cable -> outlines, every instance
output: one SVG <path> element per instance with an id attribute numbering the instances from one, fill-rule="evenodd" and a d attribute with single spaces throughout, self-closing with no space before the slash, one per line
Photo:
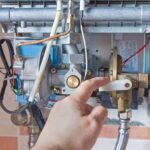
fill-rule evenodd
<path id="1" fill-rule="evenodd" d="M 30 104 L 27 104 L 23 106 L 22 105 L 19 109 L 12 111 L 7 109 L 3 103 L 4 95 L 6 90 L 7 84 L 7 80 L 4 80 L 3 83 L 0 94 L 0 105 L 1 107 L 6 113 L 11 114 L 18 114 L 25 110 L 28 106 Z M 5 77 L 6 79 L 8 75 L 6 73 Z"/>
<path id="2" fill-rule="evenodd" d="M 40 83 L 42 79 L 43 74 L 45 70 L 46 65 L 49 58 L 50 50 L 51 47 L 53 43 L 53 40 L 49 41 L 46 47 L 45 54 L 44 54 L 42 62 L 39 70 L 37 74 L 37 76 L 32 89 L 29 97 L 29 102 L 33 102 L 34 100 L 35 95 L 39 87 Z M 50 35 L 51 36 L 55 36 L 57 30 L 57 26 L 58 27 L 61 16 L 61 11 L 59 10 L 57 10 L 54 22 L 52 28 Z"/>
<path id="3" fill-rule="evenodd" d="M 7 74 L 5 73 L 0 70 L 0 73 L 4 75 Z"/>
<path id="4" fill-rule="evenodd" d="M 88 57 L 87 44 L 85 38 L 83 27 L 83 22 L 82 18 L 83 20 L 83 15 L 85 7 L 85 0 L 80 0 L 80 25 L 81 33 L 83 41 L 84 48 L 85 54 L 85 68 L 84 81 L 86 79 L 88 71 Z"/>
<path id="5" fill-rule="evenodd" d="M 0 73 L 4 75 L 7 73 L 2 72 L 4 71 L 1 71 L 6 69 L 2 67 L 0 67 Z"/>
<path id="6" fill-rule="evenodd" d="M 27 104 L 23 106 L 22 105 L 19 109 L 12 111 L 7 109 L 4 104 L 3 102 L 4 96 L 6 90 L 7 84 L 7 77 L 10 78 L 13 76 L 12 69 L 13 71 L 12 67 L 13 63 L 13 57 L 14 53 L 13 48 L 10 41 L 8 40 L 3 39 L 1 40 L 0 41 L 0 54 L 3 64 L 5 68 L 2 68 L 6 70 L 5 77 L 6 80 L 3 80 L 3 84 L 0 92 L 0 105 L 1 107 L 6 113 L 11 114 L 16 114 L 20 113 L 25 110 L 28 106 L 30 104 Z M 9 66 L 3 50 L 2 47 L 2 45 L 5 41 L 7 45 L 9 50 L 10 58 L 11 65 Z M 11 87 L 14 88 L 14 84 L 13 86 L 11 81 L 10 79 Z"/>
<path id="7" fill-rule="evenodd" d="M 64 36 L 70 33 L 71 29 L 71 25 L 68 30 L 68 31 L 58 34 L 57 34 L 53 36 L 51 36 L 47 38 L 41 40 L 30 42 L 26 42 L 20 43 L 16 45 L 16 52 L 17 56 L 20 61 L 22 60 L 22 57 L 19 53 L 19 48 L 20 46 L 29 45 L 39 44 L 45 42 L 52 40 L 53 40 L 62 36 Z"/>
<path id="8" fill-rule="evenodd" d="M 5 70 L 5 68 L 1 67 L 0 68 L 1 70 Z"/>
<path id="9" fill-rule="evenodd" d="M 81 22 L 80 26 L 82 37 L 84 46 L 85 56 L 85 70 L 84 79 L 85 81 L 88 71 L 88 55 L 86 43 L 85 37 L 82 24 Z"/>
<path id="10" fill-rule="evenodd" d="M 12 75 L 11 71 L 10 70 L 10 66 L 9 66 L 6 58 L 2 48 L 2 45 L 0 45 L 0 55 L 4 66 L 9 77 L 13 76 Z"/>
<path id="11" fill-rule="evenodd" d="M 7 109 L 3 103 L 3 101 L 0 101 L 0 105 L 1 107 L 6 113 L 11 114 L 19 114 L 23 112 L 24 110 L 28 108 L 29 104 L 24 105 L 19 108 L 19 109 L 12 111 Z"/>
<path id="12" fill-rule="evenodd" d="M 70 0 L 68 1 L 69 5 L 68 7 L 69 7 L 68 11 L 69 9 L 68 15 L 69 13 L 67 20 L 68 25 L 69 23 L 69 27 L 67 31 L 62 33 L 56 34 L 55 35 L 53 34 L 50 35 L 50 37 L 40 40 L 30 42 L 26 42 L 20 43 L 16 45 L 16 53 L 19 60 L 21 61 L 22 59 L 21 55 L 19 53 L 19 48 L 20 46 L 29 45 L 38 44 L 49 41 L 53 40 L 62 36 L 64 36 L 70 33 L 73 25 L 72 24 L 72 17 L 71 10 L 69 10 L 73 8 L 71 7 L 72 3 L 72 0 Z M 59 15 L 61 15 L 58 17 L 61 17 L 62 5 L 62 0 L 57 0 L 57 10 L 54 22 L 56 25 L 56 20 L 58 16 Z M 52 28 L 51 34 L 53 30 L 54 25 Z M 59 12 L 60 14 L 58 14 Z M 49 45 L 48 43 L 47 45 Z"/>
<path id="13" fill-rule="evenodd" d="M 150 41 L 150 37 L 148 37 L 148 39 L 146 43 L 138 50 L 126 59 L 123 61 L 123 65 L 124 65 L 131 59 L 135 56 L 140 53 L 146 48 Z"/>
<path id="14" fill-rule="evenodd" d="M 9 53 L 10 59 L 10 64 L 9 68 L 12 72 L 13 63 L 14 57 L 14 52 L 13 47 L 10 40 L 8 39 L 2 39 L 1 38 L 0 43 L 2 49 L 2 44 L 5 42 L 7 45 Z M 4 68 L 0 67 L 0 69 L 7 69 L 5 68 Z M 5 58 L 4 58 L 5 60 L 7 59 Z M 4 55 L 4 54 L 3 53 L 3 55 Z M 3 63 L 4 63 L 4 62 L 3 61 Z"/>
<path id="15" fill-rule="evenodd" d="M 48 58 L 49 58 L 50 49 L 52 45 L 53 41 L 52 39 L 47 45 L 44 56 L 43 55 L 43 59 L 38 73 L 33 87 L 29 97 L 29 102 L 33 102 L 34 100 L 35 95 L 37 91 L 37 90 L 39 87 L 43 74 L 44 73 Z M 59 22 L 61 14 L 61 11 L 57 11 L 53 25 L 51 33 L 51 36 L 53 36 L 56 32 Z M 66 33 L 68 34 L 70 33 L 72 26 L 72 14 L 68 14 L 68 17 L 67 22 L 69 25 L 69 31 Z"/>
<path id="16" fill-rule="evenodd" d="M 20 95 L 22 95 L 23 91 L 22 93 L 22 89 L 18 89 L 17 83 L 17 79 L 14 80 L 15 73 L 13 67 L 12 69 L 13 63 L 13 59 L 14 53 L 12 45 L 10 41 L 6 39 L 1 39 L 0 42 L 0 55 L 4 66 L 7 74 L 8 76 L 8 78 L 13 78 L 13 80 L 10 80 L 11 88 L 14 93 L 19 96 Z M 7 45 L 9 51 L 10 61 L 10 62 L 12 64 L 8 65 L 8 62 L 5 55 L 3 50 L 2 45 L 5 41 Z M 3 73 L 1 70 L 0 73 L 4 74 L 5 75 L 5 73 Z"/>
<path id="17" fill-rule="evenodd" d="M 30 107 L 31 107 L 31 109 L 33 116 L 35 119 L 37 123 L 37 125 L 38 125 L 40 130 L 42 130 L 45 124 L 45 121 L 41 112 L 40 108 L 34 103 L 32 103 Z"/>

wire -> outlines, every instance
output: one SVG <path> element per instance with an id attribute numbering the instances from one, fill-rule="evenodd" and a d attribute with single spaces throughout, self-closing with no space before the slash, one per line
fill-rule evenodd
<path id="1" fill-rule="evenodd" d="M 140 53 L 146 48 L 150 41 L 150 37 L 148 37 L 148 39 L 146 43 L 138 50 L 126 59 L 123 61 L 123 65 L 124 65 L 131 59 L 135 56 Z"/>
<path id="2" fill-rule="evenodd" d="M 37 74 L 37 76 L 32 89 L 29 97 L 29 102 L 33 102 L 34 100 L 34 98 L 38 88 L 39 88 L 41 80 L 42 80 L 42 77 L 45 70 L 45 68 L 47 64 L 48 59 L 49 57 L 50 49 L 51 45 L 52 47 L 53 41 L 54 40 L 49 41 L 46 47 L 45 54 L 44 52 L 43 60 L 42 60 L 40 68 Z M 61 13 L 61 11 L 57 11 L 56 14 L 54 22 L 52 28 L 51 32 L 51 36 L 55 35 L 53 36 L 55 36 L 57 28 L 58 27 L 62 11 Z M 69 29 L 68 32 L 65 32 L 65 35 L 70 33 L 72 28 L 73 22 L 73 16 L 69 13 L 68 12 L 67 24 L 69 25 Z M 64 35 L 64 33 L 60 34 L 63 35 Z"/>
<path id="3" fill-rule="evenodd" d="M 4 80 L 3 83 L 0 93 L 0 105 L 1 107 L 6 113 L 11 114 L 18 114 L 25 110 L 29 105 L 30 104 L 27 104 L 23 106 L 22 105 L 19 109 L 12 111 L 7 109 L 3 102 L 4 96 L 6 90 L 7 84 L 7 80 Z M 5 77 L 6 79 L 8 75 L 6 73 Z"/>
<path id="4" fill-rule="evenodd" d="M 45 42 L 50 41 L 54 39 L 59 38 L 59 37 L 64 36 L 70 33 L 70 32 L 72 28 L 72 22 L 71 25 L 69 27 L 68 31 L 54 35 L 55 36 L 51 36 L 47 38 L 40 40 L 29 42 L 23 42 L 16 45 L 16 50 L 17 56 L 20 61 L 22 60 L 22 57 L 19 53 L 19 48 L 20 46 L 29 45 L 39 44 Z"/>
<path id="5" fill-rule="evenodd" d="M 88 71 L 88 57 L 87 44 L 85 38 L 83 27 L 82 19 L 83 13 L 83 11 L 81 11 L 80 22 L 80 26 L 82 38 L 84 47 L 85 57 L 85 68 L 84 81 L 86 79 Z"/>
<path id="6" fill-rule="evenodd" d="M 0 70 L 0 73 L 4 75 L 7 74 L 5 73 Z"/>
<path id="7" fill-rule="evenodd" d="M 6 113 L 11 114 L 19 114 L 23 112 L 24 110 L 28 108 L 29 104 L 27 104 L 23 106 L 22 105 L 19 109 L 12 111 L 7 109 L 5 105 L 4 106 L 3 101 L 0 101 L 0 105 L 1 107 Z"/>
<path id="8" fill-rule="evenodd" d="M 34 103 L 32 103 L 30 107 L 31 107 L 31 109 L 33 116 L 34 117 L 36 121 L 38 126 L 39 126 L 40 130 L 42 130 L 45 124 L 45 120 L 44 119 L 41 111 L 39 107 Z"/>
<path id="9" fill-rule="evenodd" d="M 10 80 L 11 86 L 11 88 L 14 93 L 18 96 L 23 95 L 24 91 L 23 93 L 23 89 L 22 86 L 21 81 L 18 74 L 16 74 L 14 68 L 13 71 L 13 76 L 11 77 L 13 77 L 11 81 Z M 15 77 L 16 75 L 16 79 Z"/>

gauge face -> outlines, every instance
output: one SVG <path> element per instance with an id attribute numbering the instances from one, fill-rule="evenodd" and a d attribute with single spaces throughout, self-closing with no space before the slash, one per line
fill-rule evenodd
<path id="1" fill-rule="evenodd" d="M 69 88 L 76 88 L 80 85 L 80 81 L 78 77 L 73 75 L 69 76 L 67 80 L 67 84 Z"/>

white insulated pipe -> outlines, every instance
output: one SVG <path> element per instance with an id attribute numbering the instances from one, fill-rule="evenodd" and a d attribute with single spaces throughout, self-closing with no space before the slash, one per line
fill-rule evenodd
<path id="1" fill-rule="evenodd" d="M 36 94 L 39 87 L 44 73 L 47 63 L 47 62 L 49 58 L 50 50 L 53 43 L 53 40 L 49 41 L 46 47 L 46 48 L 43 58 L 39 71 L 37 74 L 36 79 L 33 86 L 32 90 L 29 97 L 29 102 L 33 102 Z M 54 22 L 52 28 L 50 35 L 51 36 L 55 35 L 58 27 L 61 16 L 61 0 L 57 0 L 58 4 L 57 6 L 57 10 Z"/>

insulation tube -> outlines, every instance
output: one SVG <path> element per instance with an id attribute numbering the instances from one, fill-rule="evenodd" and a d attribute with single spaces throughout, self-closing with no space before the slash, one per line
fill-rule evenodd
<path id="1" fill-rule="evenodd" d="M 48 42 L 45 52 L 40 68 L 35 81 L 34 85 L 29 97 L 29 102 L 33 102 L 34 100 L 35 95 L 39 87 L 43 74 L 45 70 L 46 65 L 49 58 L 50 50 L 51 47 L 53 43 L 53 40 L 52 40 Z M 57 10 L 54 22 L 52 28 L 50 36 L 52 36 L 56 34 L 57 27 L 58 27 L 61 16 L 61 11 L 59 10 L 61 6 L 60 7 L 60 3 L 59 6 L 58 5 Z M 59 3 L 61 2 L 61 0 L 60 0 L 56 1 Z"/>
<path id="2" fill-rule="evenodd" d="M 85 0 L 80 0 L 80 11 L 84 11 L 85 7 Z"/>

